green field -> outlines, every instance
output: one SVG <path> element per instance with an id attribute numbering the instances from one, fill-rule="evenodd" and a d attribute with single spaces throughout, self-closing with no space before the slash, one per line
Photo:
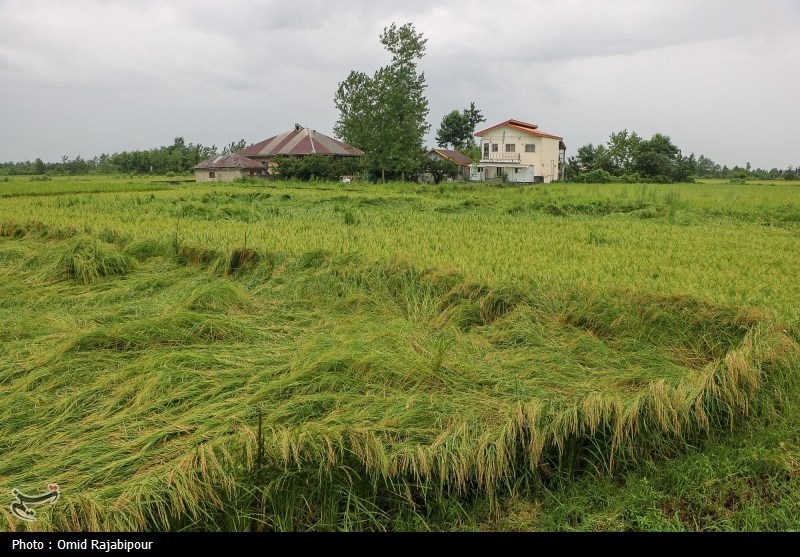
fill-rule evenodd
<path id="1" fill-rule="evenodd" d="M 34 492 L 55 481 L 63 497 L 31 524 L 17 521 L 3 504 L 1 529 L 357 529 L 796 530 L 800 528 L 800 420 L 797 410 L 800 328 L 800 186 L 774 182 L 750 184 L 606 185 L 555 184 L 500 188 L 466 183 L 437 186 L 259 182 L 230 185 L 175 184 L 157 179 L 74 177 L 34 183 L 16 177 L 0 185 L 0 486 Z"/>

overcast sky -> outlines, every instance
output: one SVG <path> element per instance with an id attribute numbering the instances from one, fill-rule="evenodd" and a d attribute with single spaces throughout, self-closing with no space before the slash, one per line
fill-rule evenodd
<path id="1" fill-rule="evenodd" d="M 800 164 L 800 66 L 800 0 L 717 0 L 467 1 L 457 0 L 387 2 L 354 0 L 188 0 L 0 0 L 0 160 L 56 160 L 171 144 L 177 135 L 189 142 L 220 146 L 241 138 L 254 143 L 286 130 L 298 123 L 330 135 L 338 114 L 332 102 L 337 85 L 354 69 L 370 74 L 390 60 L 377 39 L 385 25 L 410 22 L 429 39 L 423 63 L 430 106 L 428 146 L 433 146 L 435 130 L 445 113 L 475 103 L 487 118 L 486 126 L 511 118 L 537 123 L 542 130 L 563 136 L 570 156 L 583 144 L 605 142 L 610 132 L 627 129 L 648 137 L 657 132 L 668 134 L 684 153 L 694 152 L 730 166 L 747 162 L 764 169 Z"/>

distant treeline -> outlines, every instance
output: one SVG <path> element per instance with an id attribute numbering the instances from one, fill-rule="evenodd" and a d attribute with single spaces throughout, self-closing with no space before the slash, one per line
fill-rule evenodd
<path id="1" fill-rule="evenodd" d="M 190 171 L 193 166 L 215 155 L 234 153 L 247 147 L 247 142 L 243 139 L 225 146 L 220 153 L 215 145 L 208 147 L 200 144 L 186 143 L 183 137 L 177 137 L 172 145 L 145 150 L 127 151 L 111 154 L 103 154 L 90 159 L 85 159 L 80 156 L 71 159 L 65 155 L 60 162 L 47 163 L 38 158 L 34 161 L 0 163 L 0 175 L 84 174 L 95 173 L 103 174 L 124 173 L 149 174 L 185 173 Z"/>
<path id="2" fill-rule="evenodd" d="M 768 170 L 752 168 L 749 162 L 743 167 L 737 165 L 732 168 L 720 165 L 705 156 L 684 155 L 668 136 L 656 133 L 651 139 L 645 139 L 634 132 L 623 131 L 611 134 L 606 144 L 588 144 L 579 148 L 575 156 L 569 158 L 565 170 L 565 178 L 570 181 L 597 183 L 608 182 L 656 182 L 660 183 L 679 182 L 690 182 L 697 178 L 718 178 L 738 181 L 750 178 L 797 180 L 800 168 L 790 166 L 783 170 L 776 168 Z"/>

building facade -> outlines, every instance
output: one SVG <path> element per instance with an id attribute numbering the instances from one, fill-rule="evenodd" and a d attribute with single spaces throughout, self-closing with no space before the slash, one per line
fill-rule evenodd
<path id="1" fill-rule="evenodd" d="M 207 182 L 211 181 L 230 182 L 240 178 L 249 177 L 264 177 L 267 171 L 261 164 L 238 154 L 223 156 L 214 156 L 194 166 L 195 178 L 197 182 Z"/>
<path id="2" fill-rule="evenodd" d="M 512 119 L 475 133 L 478 138 L 481 154 L 479 163 L 472 165 L 470 179 L 476 181 L 530 183 L 538 182 L 547 183 L 557 180 L 563 179 L 566 147 L 562 137 L 540 131 L 537 125 Z"/>

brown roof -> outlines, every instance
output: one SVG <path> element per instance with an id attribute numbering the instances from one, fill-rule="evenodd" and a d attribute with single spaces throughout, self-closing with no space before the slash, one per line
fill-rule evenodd
<path id="1" fill-rule="evenodd" d="M 235 169 L 262 168 L 264 167 L 258 162 L 241 155 L 239 152 L 238 154 L 215 156 L 210 158 L 194 166 L 193 169 L 216 169 L 231 168 Z"/>
<path id="2" fill-rule="evenodd" d="M 343 142 L 310 129 L 295 125 L 294 129 L 280 134 L 244 149 L 239 154 L 252 157 L 271 157 L 281 155 L 296 155 L 319 154 L 345 156 L 360 156 L 364 154 L 361 150 L 350 146 Z"/>
<path id="3" fill-rule="evenodd" d="M 450 160 L 458 165 L 463 166 L 467 166 L 472 164 L 472 160 L 467 156 L 460 152 L 456 150 L 451 150 L 439 148 L 434 148 L 429 152 L 434 152 L 445 158 Z"/>
<path id="4" fill-rule="evenodd" d="M 533 135 L 543 137 L 562 140 L 562 137 L 543 132 L 537 130 L 538 125 L 526 123 L 518 120 L 510 119 L 501 123 L 475 133 L 476 136 L 482 136 L 495 129 L 502 126 L 508 126 Z M 561 141 L 559 145 L 563 145 L 563 141 Z M 562 149 L 566 148 L 564 145 Z"/>

